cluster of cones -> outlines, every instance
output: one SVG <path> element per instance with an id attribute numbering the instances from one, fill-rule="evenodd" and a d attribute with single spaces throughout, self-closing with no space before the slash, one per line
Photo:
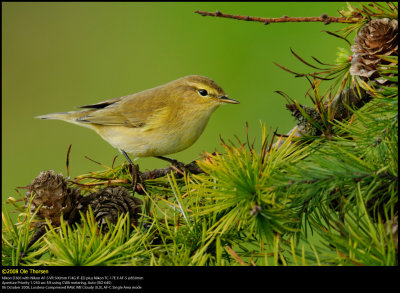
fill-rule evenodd
<path id="1" fill-rule="evenodd" d="M 120 186 L 116 187 L 107 187 L 103 189 L 85 196 L 82 196 L 79 189 L 68 187 L 68 179 L 63 178 L 62 174 L 55 174 L 53 170 L 41 172 L 27 187 L 25 207 L 30 206 L 30 214 L 36 213 L 37 217 L 44 221 L 36 222 L 36 225 L 39 229 L 32 239 L 31 243 L 35 242 L 40 236 L 44 234 L 46 225 L 46 218 L 54 228 L 61 225 L 61 217 L 67 224 L 79 223 L 81 217 L 85 215 L 90 207 L 92 211 L 99 229 L 104 233 L 109 231 L 108 223 L 113 224 L 117 223 L 119 215 L 125 214 L 129 214 L 130 225 L 138 226 L 141 210 L 142 201 L 130 195 L 129 191 L 125 188 Z"/>

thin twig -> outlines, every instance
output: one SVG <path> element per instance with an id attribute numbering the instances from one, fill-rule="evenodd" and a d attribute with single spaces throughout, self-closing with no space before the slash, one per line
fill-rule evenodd
<path id="1" fill-rule="evenodd" d="M 116 185 L 121 183 L 125 184 L 129 184 L 128 180 L 124 179 L 111 179 L 109 180 L 97 182 L 87 183 L 80 183 L 77 181 L 72 181 L 71 179 L 71 182 L 79 186 L 85 187 L 92 186 L 99 186 L 108 185 L 106 186 Z"/>
<path id="2" fill-rule="evenodd" d="M 215 13 L 198 10 L 194 12 L 204 16 L 213 16 L 218 17 L 229 18 L 239 20 L 251 21 L 260 22 L 264 23 L 266 25 L 271 23 L 292 22 L 323 22 L 324 24 L 335 23 L 356 23 L 360 21 L 361 17 L 354 17 L 350 18 L 340 17 L 330 17 L 326 14 L 323 14 L 319 17 L 291 17 L 285 16 L 278 18 L 253 17 L 249 16 L 233 15 L 229 14 L 225 14 L 219 11 L 213 12 Z"/>

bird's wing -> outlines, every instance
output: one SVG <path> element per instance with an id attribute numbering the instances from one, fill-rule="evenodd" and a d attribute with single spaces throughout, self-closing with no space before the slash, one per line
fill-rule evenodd
<path id="1" fill-rule="evenodd" d="M 166 103 L 162 102 L 155 102 L 154 98 L 154 93 L 150 91 L 146 91 L 140 93 L 108 100 L 95 104 L 83 106 L 80 108 L 88 108 L 93 110 L 77 120 L 81 122 L 92 123 L 102 125 L 107 125 L 131 127 L 138 128 L 153 125 L 153 121 L 155 117 L 158 117 L 167 111 Z"/>
<path id="2" fill-rule="evenodd" d="M 125 97 L 117 97 L 119 98 L 115 98 L 107 100 L 95 104 L 91 104 L 78 107 L 80 108 L 99 109 L 101 109 L 113 104 L 120 101 L 120 100 L 124 98 Z"/>

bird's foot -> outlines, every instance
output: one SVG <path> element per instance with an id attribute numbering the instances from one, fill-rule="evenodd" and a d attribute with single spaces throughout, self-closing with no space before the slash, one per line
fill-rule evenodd
<path id="1" fill-rule="evenodd" d="M 139 194 L 140 193 L 142 192 L 142 188 L 140 184 L 142 184 L 141 176 L 141 172 L 139 170 L 139 166 L 138 164 L 134 164 L 126 153 L 125 151 L 121 150 L 121 151 L 124 155 L 129 163 L 128 168 L 132 178 L 131 182 L 132 186 L 133 194 L 134 194 L 136 190 Z"/>
<path id="2" fill-rule="evenodd" d="M 132 180 L 131 181 L 133 192 L 138 191 L 139 184 L 142 183 L 141 176 L 140 177 L 139 165 L 129 163 L 128 167 L 131 175 Z"/>

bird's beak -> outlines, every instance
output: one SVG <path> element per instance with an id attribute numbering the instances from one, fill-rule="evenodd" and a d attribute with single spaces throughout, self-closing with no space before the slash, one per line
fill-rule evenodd
<path id="1" fill-rule="evenodd" d="M 239 104 L 240 102 L 236 100 L 229 98 L 226 96 L 221 96 L 219 97 L 218 97 L 220 101 L 226 103 Z"/>

